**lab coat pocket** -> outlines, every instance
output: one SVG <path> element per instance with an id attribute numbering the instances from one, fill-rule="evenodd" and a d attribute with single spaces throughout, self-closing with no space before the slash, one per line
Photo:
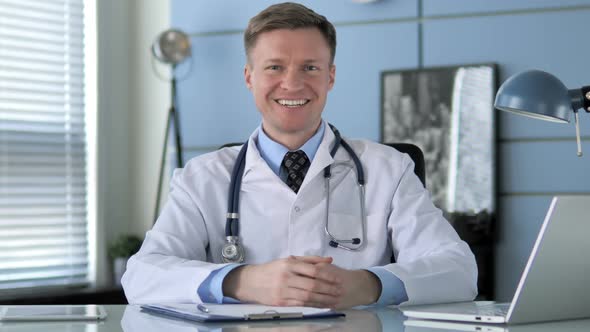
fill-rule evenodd
<path id="1" fill-rule="evenodd" d="M 340 243 L 346 246 L 353 248 L 361 248 L 358 250 L 348 250 L 340 248 L 334 248 L 328 245 L 331 239 L 326 233 L 326 256 L 330 256 L 334 258 L 334 264 L 346 269 L 358 269 L 384 265 L 390 262 L 392 251 L 387 228 L 387 214 L 383 213 L 375 213 L 371 214 L 366 217 L 366 224 L 363 232 L 363 219 L 360 214 L 354 215 L 331 212 L 330 215 L 328 229 L 333 238 L 337 240 L 350 240 L 356 238 L 360 239 L 361 245 L 357 246 L 347 243 Z"/>

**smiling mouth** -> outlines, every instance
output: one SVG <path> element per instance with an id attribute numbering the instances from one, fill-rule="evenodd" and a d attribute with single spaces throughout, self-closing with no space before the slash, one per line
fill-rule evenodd
<path id="1" fill-rule="evenodd" d="M 282 106 L 285 106 L 291 108 L 295 108 L 303 106 L 307 104 L 311 100 L 307 99 L 276 99 L 275 102 L 276 102 Z"/>

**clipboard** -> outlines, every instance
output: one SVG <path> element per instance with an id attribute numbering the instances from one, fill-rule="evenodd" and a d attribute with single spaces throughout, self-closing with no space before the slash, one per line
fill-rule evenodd
<path id="1" fill-rule="evenodd" d="M 267 321 L 284 320 L 311 319 L 328 318 L 345 317 L 344 313 L 326 309 L 303 307 L 279 307 L 248 304 L 208 304 L 204 305 L 190 304 L 147 304 L 140 306 L 143 312 L 204 323 L 211 322 Z"/>

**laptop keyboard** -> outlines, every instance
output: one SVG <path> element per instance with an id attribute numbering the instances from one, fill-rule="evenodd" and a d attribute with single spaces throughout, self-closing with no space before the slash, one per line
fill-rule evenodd
<path id="1" fill-rule="evenodd" d="M 505 304 L 492 304 L 478 305 L 476 309 L 471 313 L 473 314 L 483 316 L 501 316 L 503 317 L 507 315 L 510 306 L 509 302 Z"/>

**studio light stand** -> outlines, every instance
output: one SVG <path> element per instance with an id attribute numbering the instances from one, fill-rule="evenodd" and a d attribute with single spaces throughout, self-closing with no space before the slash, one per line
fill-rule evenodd
<path id="1" fill-rule="evenodd" d="M 190 58 L 191 52 L 190 40 L 187 34 L 179 30 L 173 29 L 169 29 L 159 34 L 151 47 L 153 69 L 159 78 L 165 79 L 156 69 L 153 62 L 154 59 L 162 63 L 172 65 L 172 75 L 169 79 L 171 83 L 171 100 L 166 119 L 166 126 L 162 151 L 161 162 L 159 172 L 158 183 L 153 222 L 155 223 L 159 214 L 159 209 L 161 197 L 162 185 L 165 167 L 168 144 L 168 140 L 172 123 L 174 130 L 174 139 L 176 158 L 176 167 L 180 169 L 183 165 L 182 144 L 180 129 L 180 123 L 176 105 L 177 103 L 177 84 L 176 69 L 178 65 L 188 58 Z"/>

